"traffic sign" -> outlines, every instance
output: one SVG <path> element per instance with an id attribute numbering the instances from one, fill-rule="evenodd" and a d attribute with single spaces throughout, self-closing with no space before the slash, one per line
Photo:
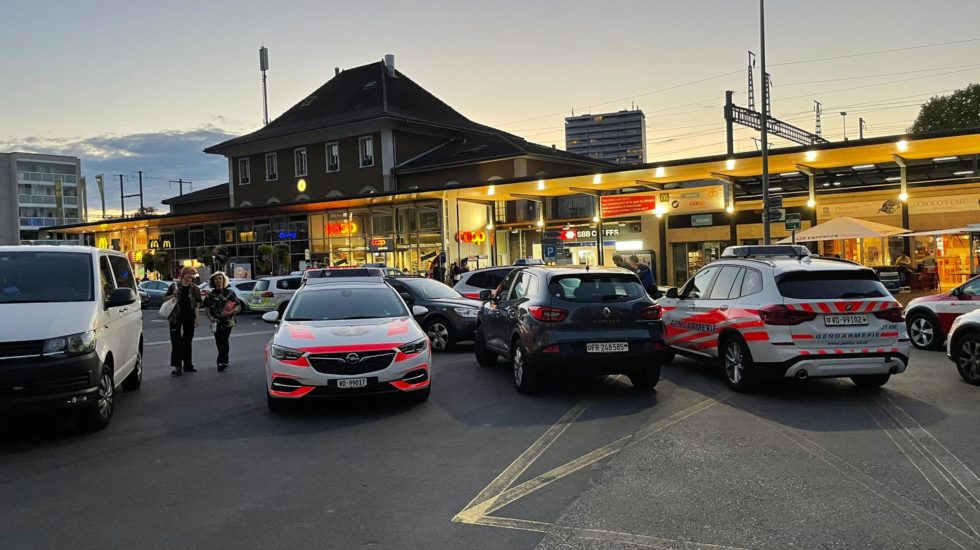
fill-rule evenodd
<path id="1" fill-rule="evenodd" d="M 768 205 L 769 209 L 775 209 L 783 207 L 783 199 L 782 195 L 769 195 L 769 203 Z"/>
<path id="2" fill-rule="evenodd" d="M 783 208 L 770 208 L 768 214 L 769 212 L 769 222 L 776 222 L 783 221 L 786 216 L 786 210 Z"/>
<path id="3" fill-rule="evenodd" d="M 788 231 L 795 231 L 801 229 L 802 223 L 801 214 L 795 213 L 790 214 L 786 214 L 784 218 L 785 228 Z"/>

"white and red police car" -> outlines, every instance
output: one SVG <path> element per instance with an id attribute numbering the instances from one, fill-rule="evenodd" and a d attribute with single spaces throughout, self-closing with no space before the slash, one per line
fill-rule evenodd
<path id="1" fill-rule="evenodd" d="M 980 308 L 971 312 L 958 317 L 953 323 L 949 334 L 947 350 L 947 357 L 955 363 L 962 378 L 970 384 L 980 385 Z"/>
<path id="2" fill-rule="evenodd" d="M 974 278 L 946 293 L 922 297 L 911 300 L 905 309 L 906 322 L 912 344 L 919 349 L 934 350 L 941 349 L 946 340 L 954 321 L 961 315 L 980 308 L 980 276 Z"/>
<path id="3" fill-rule="evenodd" d="M 419 402 L 428 398 L 431 385 L 431 352 L 429 340 L 413 317 L 428 312 L 424 307 L 407 305 L 395 290 L 379 278 L 339 278 L 328 283 L 302 286 L 292 298 L 281 320 L 276 310 L 262 316 L 268 322 L 278 322 L 278 327 L 266 349 L 265 357 L 268 403 L 270 410 L 278 410 L 297 400 L 331 396 L 391 393 L 404 394 Z"/>
<path id="4" fill-rule="evenodd" d="M 805 378 L 850 377 L 858 386 L 877 387 L 886 383 L 891 375 L 905 371 L 911 350 L 901 307 L 882 284 L 873 270 L 844 260 L 811 256 L 803 246 L 739 246 L 726 249 L 721 259 L 704 266 L 680 291 L 672 289 L 658 302 L 663 308 L 664 338 L 669 352 L 722 364 L 729 387 L 737 391 L 750 391 L 767 379 L 788 377 Z"/>

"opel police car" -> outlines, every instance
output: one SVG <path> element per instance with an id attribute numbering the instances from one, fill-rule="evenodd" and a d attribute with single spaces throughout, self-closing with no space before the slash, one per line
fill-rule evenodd
<path id="1" fill-rule="evenodd" d="M 873 270 L 845 260 L 812 256 L 801 246 L 741 246 L 727 248 L 720 259 L 705 266 L 679 290 L 673 287 L 659 302 L 663 309 L 664 337 L 669 352 L 721 364 L 729 387 L 737 391 L 750 391 L 768 379 L 849 377 L 860 387 L 879 387 L 908 366 L 910 347 L 902 307 L 892 298 Z"/>
<path id="2" fill-rule="evenodd" d="M 424 307 L 408 305 L 394 289 L 379 278 L 341 279 L 329 283 L 305 286 L 296 292 L 282 316 L 276 310 L 265 314 L 262 320 L 279 324 L 266 348 L 265 359 L 268 405 L 271 411 L 279 410 L 298 400 L 320 397 L 393 393 L 405 394 L 418 403 L 428 398 L 431 385 L 431 353 L 429 340 L 413 317 L 427 313 Z"/>

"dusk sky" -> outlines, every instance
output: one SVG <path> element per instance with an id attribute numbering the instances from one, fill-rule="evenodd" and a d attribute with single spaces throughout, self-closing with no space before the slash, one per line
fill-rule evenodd
<path id="1" fill-rule="evenodd" d="M 746 50 L 758 51 L 758 2 L 747 0 L 629 1 L 581 2 L 566 1 L 288 2 L 175 1 L 167 2 L 58 2 L 9 0 L 4 2 L 0 68 L 6 85 L 0 87 L 0 149 L 78 155 L 90 183 L 90 213 L 99 204 L 91 175 L 145 172 L 148 204 L 177 193 L 166 181 L 178 177 L 195 181 L 195 189 L 228 181 L 224 159 L 201 153 L 204 147 L 256 129 L 261 122 L 261 93 L 257 51 L 262 42 L 270 49 L 270 113 L 274 118 L 331 77 L 334 67 L 348 68 L 380 60 L 387 53 L 395 54 L 398 69 L 468 117 L 544 144 L 564 146 L 563 116 L 628 108 L 634 102 L 648 114 L 648 161 L 724 152 L 723 91 L 735 89 L 737 103 L 746 104 Z M 980 80 L 980 3 L 975 0 L 892 1 L 770 0 L 767 4 L 768 62 L 773 78 L 773 115 L 813 131 L 813 99 L 824 103 L 824 135 L 833 140 L 842 139 L 841 111 L 847 111 L 848 135 L 856 138 L 858 117 L 866 118 L 869 136 L 898 134 L 910 125 L 924 100 Z M 750 129 L 738 130 L 738 150 L 755 150 Z M 958 43 L 866 55 L 855 54 L 952 42 Z M 109 206 L 118 208 L 118 191 L 109 194 Z"/>

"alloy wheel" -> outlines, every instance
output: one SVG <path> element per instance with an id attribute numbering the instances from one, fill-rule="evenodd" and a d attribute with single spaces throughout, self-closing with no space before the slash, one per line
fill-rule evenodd
<path id="1" fill-rule="evenodd" d="M 725 355 L 725 368 L 727 377 L 733 384 L 737 384 L 741 381 L 743 374 L 743 369 L 744 359 L 741 347 L 737 342 L 730 342 L 726 348 Z"/>
<path id="2" fill-rule="evenodd" d="M 957 363 L 962 374 L 971 381 L 980 381 L 980 341 L 969 339 L 962 343 L 959 355 L 957 357 Z"/>
<path id="3" fill-rule="evenodd" d="M 516 383 L 519 388 L 522 384 L 524 375 L 524 355 L 521 347 L 517 346 L 514 350 L 513 355 L 513 364 L 514 378 Z"/>
<path id="4" fill-rule="evenodd" d="M 433 349 L 440 351 L 444 351 L 448 345 L 449 337 L 449 330 L 442 322 L 434 322 L 427 328 L 427 334 L 430 338 Z"/>
<path id="5" fill-rule="evenodd" d="M 98 408 L 100 416 L 104 419 L 108 419 L 111 415 L 114 401 L 114 388 L 111 375 L 107 372 L 103 372 L 100 379 L 98 393 Z"/>
<path id="6" fill-rule="evenodd" d="M 917 317 L 910 325 L 910 335 L 913 341 L 920 347 L 925 348 L 931 345 L 935 336 L 932 324 L 924 317 Z"/>

